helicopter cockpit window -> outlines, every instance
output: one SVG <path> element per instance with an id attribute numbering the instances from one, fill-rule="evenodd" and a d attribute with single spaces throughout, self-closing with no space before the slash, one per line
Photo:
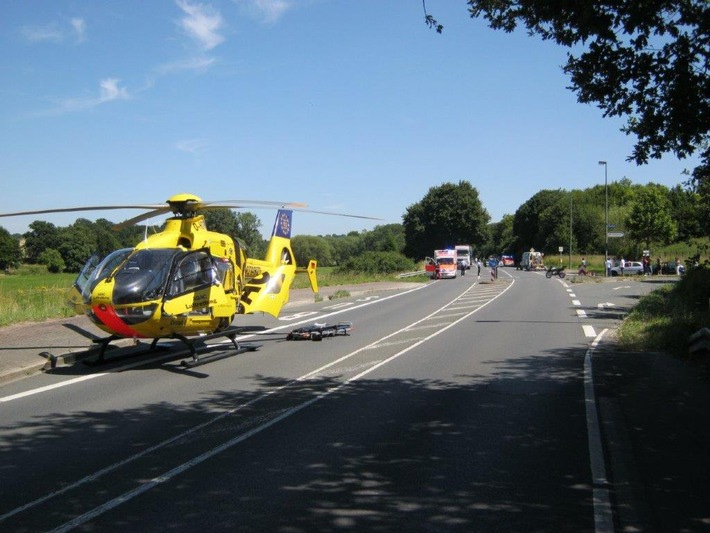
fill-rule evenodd
<path id="1" fill-rule="evenodd" d="M 112 252 L 105 257 L 96 265 L 92 269 L 82 286 L 82 297 L 85 303 L 90 302 L 92 292 L 99 282 L 110 276 L 114 269 L 123 262 L 125 258 L 129 256 L 133 248 L 124 248 Z M 87 268 L 97 256 L 93 256 L 84 268 Z"/>
<path id="2" fill-rule="evenodd" d="M 223 287 L 225 292 L 232 292 L 235 288 L 235 282 L 234 269 L 232 264 L 227 258 L 220 258 L 215 260 L 216 268 L 217 266 L 218 277 Z"/>
<path id="3" fill-rule="evenodd" d="M 189 252 L 178 261 L 168 291 L 168 295 L 173 296 L 192 291 L 202 288 L 220 281 L 219 272 L 208 252 Z"/>
<path id="4" fill-rule="evenodd" d="M 130 255 L 116 272 L 113 293 L 113 300 L 115 304 L 123 304 L 144 302 L 161 298 L 165 289 L 173 259 L 180 251 L 176 249 L 141 249 Z"/>

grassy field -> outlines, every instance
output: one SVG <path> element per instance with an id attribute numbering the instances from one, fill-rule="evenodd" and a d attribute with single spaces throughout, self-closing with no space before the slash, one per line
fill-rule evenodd
<path id="1" fill-rule="evenodd" d="M 76 274 L 45 274 L 36 274 L 0 275 L 0 326 L 5 326 L 16 323 L 30 321 L 41 321 L 51 318 L 66 317 L 74 315 L 73 311 L 66 306 L 66 295 L 76 277 Z"/>

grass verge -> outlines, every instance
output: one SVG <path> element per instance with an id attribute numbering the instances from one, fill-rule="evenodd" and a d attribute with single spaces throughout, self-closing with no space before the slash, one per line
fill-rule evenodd
<path id="1" fill-rule="evenodd" d="M 624 320 L 618 331 L 618 340 L 623 349 L 638 351 L 664 351 L 680 356 L 687 356 L 689 347 L 688 338 L 699 329 L 710 326 L 710 268 L 696 268 L 690 270 L 676 285 L 663 287 L 643 297 Z"/>

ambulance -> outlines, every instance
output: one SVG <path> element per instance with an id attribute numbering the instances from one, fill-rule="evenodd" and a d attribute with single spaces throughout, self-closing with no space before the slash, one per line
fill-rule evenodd
<path id="1" fill-rule="evenodd" d="M 446 249 L 442 250 L 434 250 L 434 258 L 438 267 L 440 278 L 457 278 L 457 255 L 455 249 Z"/>

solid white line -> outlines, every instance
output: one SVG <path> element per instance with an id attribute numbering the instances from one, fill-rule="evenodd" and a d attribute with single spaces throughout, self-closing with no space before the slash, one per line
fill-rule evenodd
<path id="1" fill-rule="evenodd" d="M 588 441 L 593 488 L 593 497 L 595 528 L 596 533 L 614 533 L 614 528 L 610 492 L 606 472 L 599 420 L 594 387 L 592 365 L 592 355 L 593 351 L 607 331 L 605 328 L 595 339 L 585 355 L 584 362 L 584 383 L 585 401 Z"/>
<path id="2" fill-rule="evenodd" d="M 88 380 L 107 375 L 107 373 L 97 373 L 75 378 L 62 382 L 19 393 L 12 395 L 0 398 L 0 402 L 7 402 L 44 392 L 85 381 Z"/>
<path id="3" fill-rule="evenodd" d="M 485 304 L 450 324 L 362 372 L 302 403 L 291 408 L 274 418 L 204 453 L 199 455 L 167 472 L 146 482 L 132 490 L 127 492 L 60 526 L 52 531 L 56 533 L 69 531 L 138 496 L 156 486 L 169 480 L 185 471 L 242 442 L 315 403 L 327 397 L 390 362 L 398 358 L 418 346 L 442 333 L 477 312 L 488 304 Z M 321 368 L 329 367 L 367 349 L 367 345 Z M 403 328 L 398 331 L 388 335 L 368 346 L 378 343 L 408 329 Z M 489 304 L 502 295 L 513 286 L 514 280 L 506 289 L 491 299 Z M 303 379 L 318 372 L 314 371 L 299 379 Z M 426 317 L 413 324 L 426 320 Z M 448 304 L 455 302 L 458 298 Z"/>

